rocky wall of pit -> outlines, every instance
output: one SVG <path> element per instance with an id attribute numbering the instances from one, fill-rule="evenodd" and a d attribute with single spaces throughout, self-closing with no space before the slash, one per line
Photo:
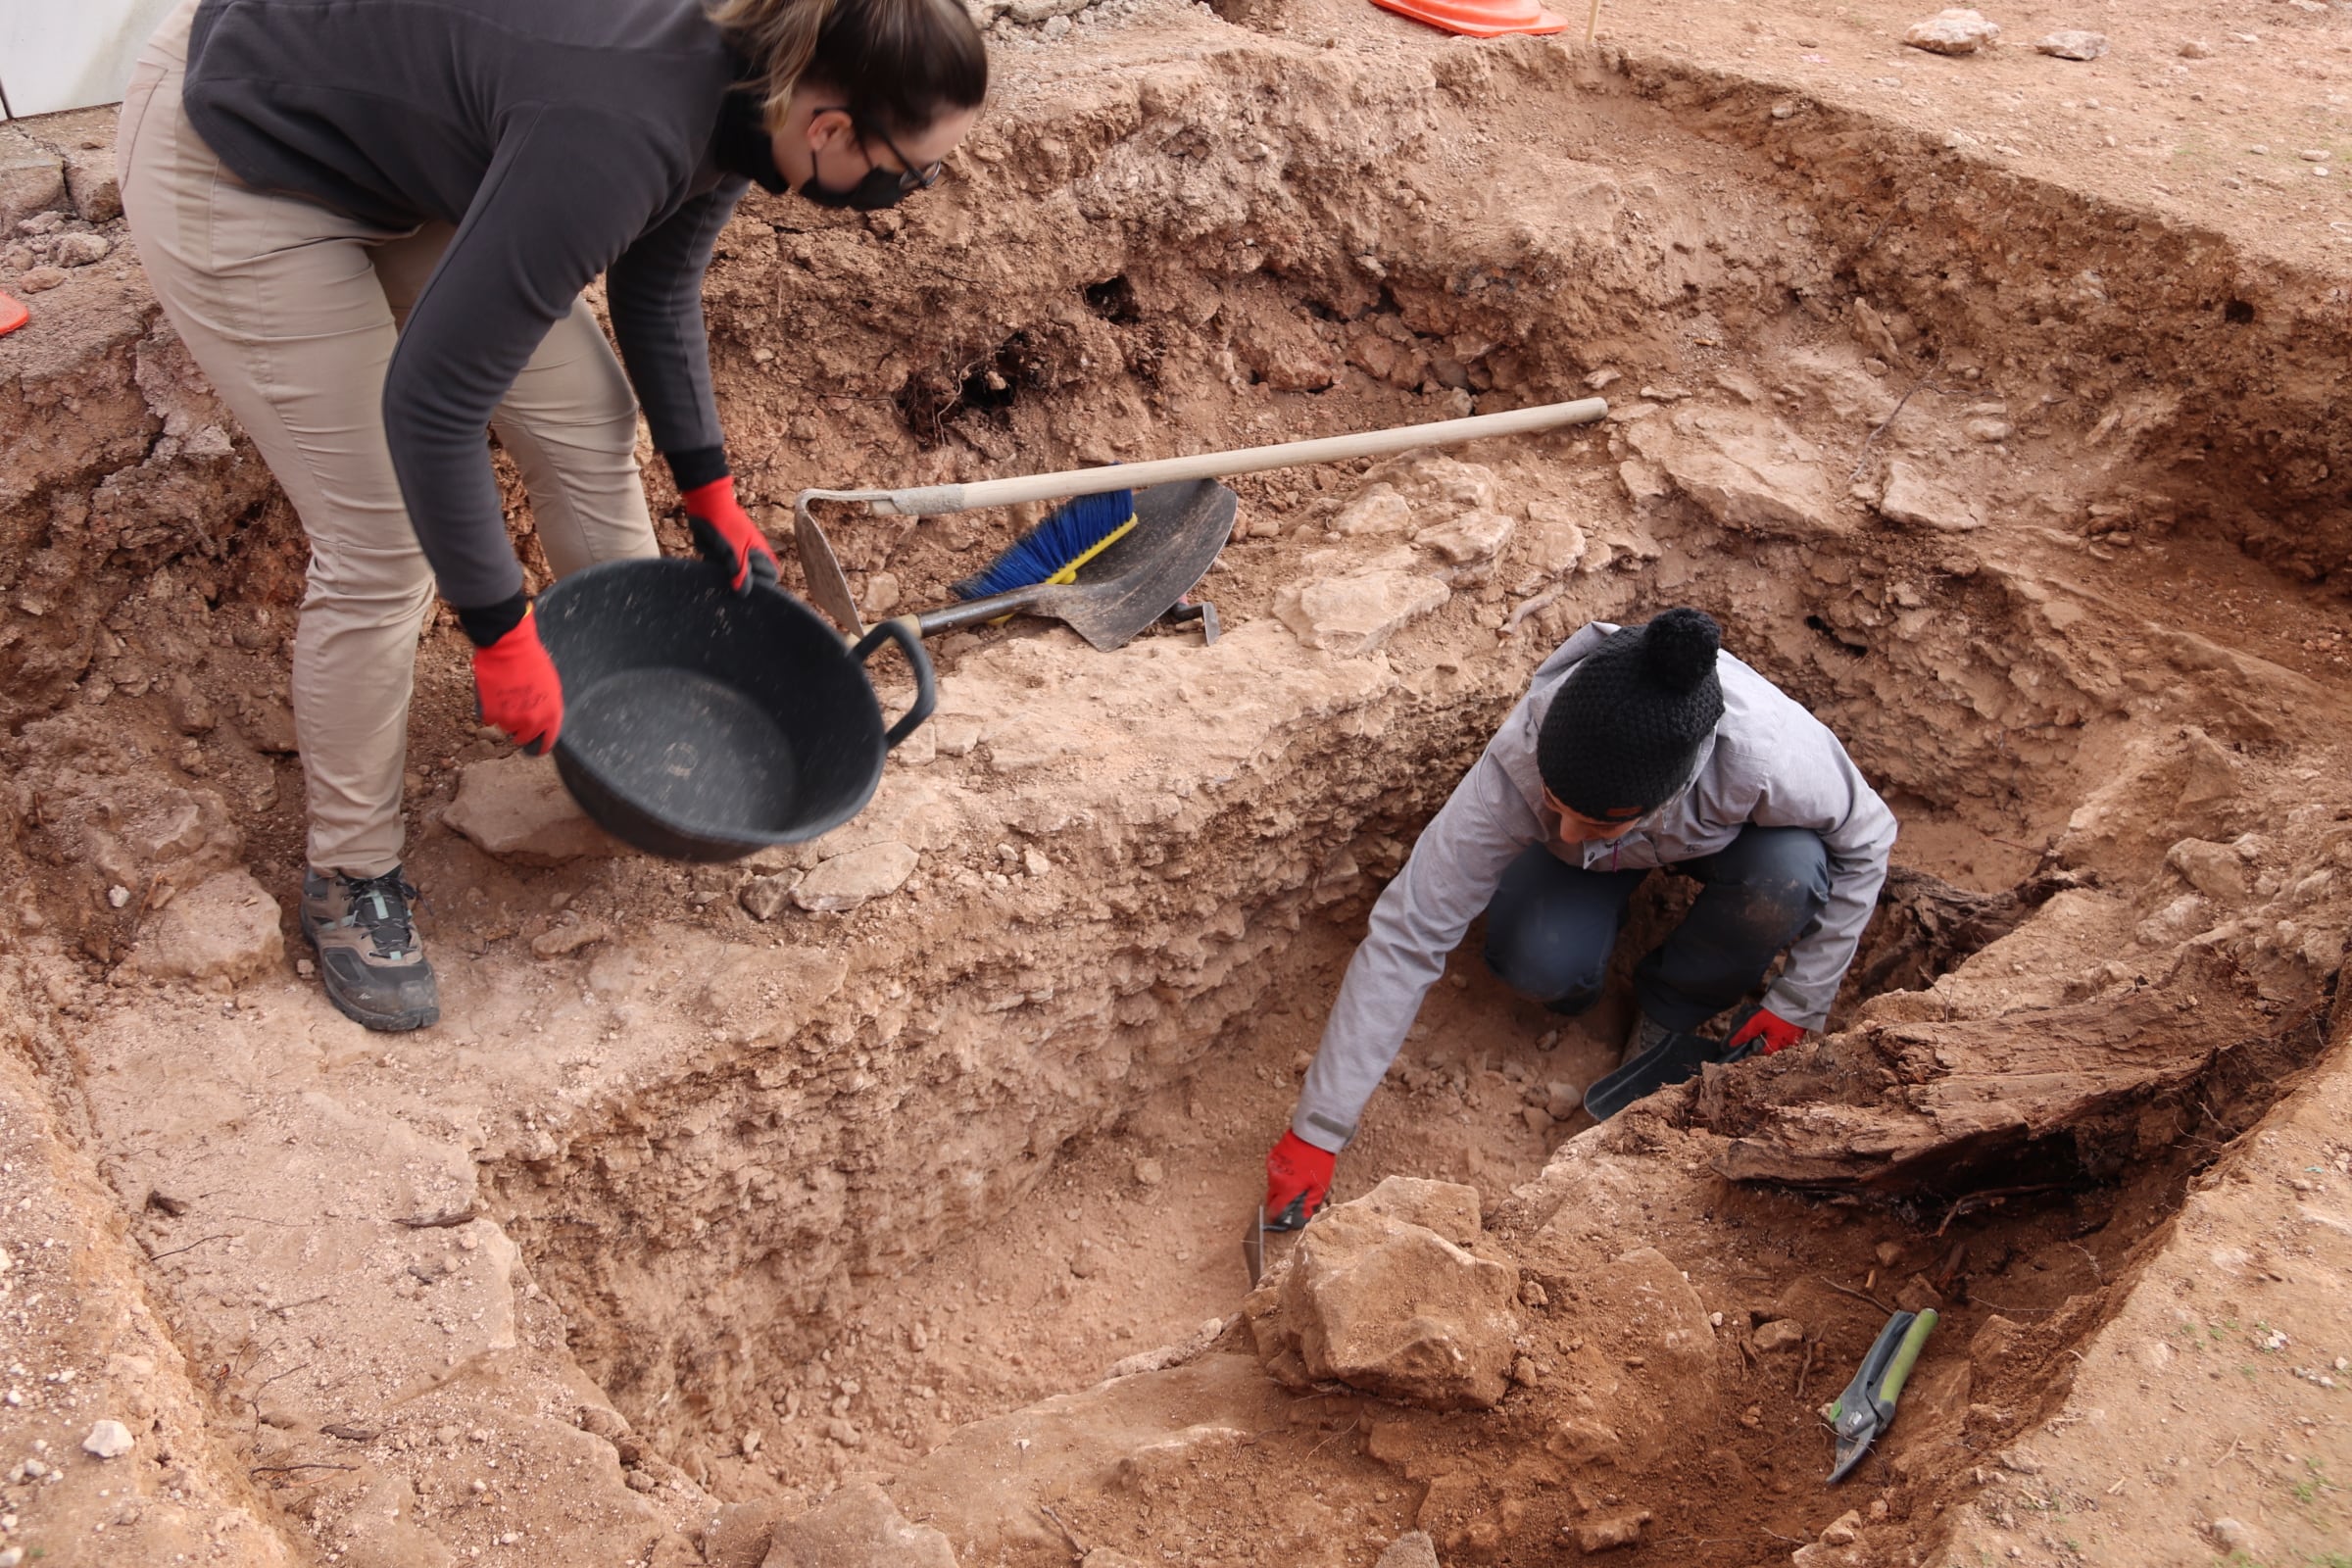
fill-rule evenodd
<path id="1" fill-rule="evenodd" d="M 2008 396 L 1993 416 L 2024 435 L 2061 434 L 2111 478 L 2095 514 L 2078 499 L 2053 497 L 2052 522 L 2088 529 L 2210 530 L 2302 579 L 2342 584 L 2352 558 L 2352 439 L 2343 414 L 2352 396 L 2345 277 L 2259 253 L 2243 237 L 2159 210 L 2087 193 L 2016 172 L 1998 146 L 1962 130 L 1925 136 L 1788 84 L 1696 66 L 1661 52 L 1602 50 L 1625 89 L 1663 107 L 1696 134 L 1761 155 L 1802 213 L 1790 215 L 1786 229 L 1831 250 L 1838 288 L 1794 303 L 1819 315 L 1853 319 L 1898 383 L 1961 402 L 1980 402 L 1996 383 Z"/>

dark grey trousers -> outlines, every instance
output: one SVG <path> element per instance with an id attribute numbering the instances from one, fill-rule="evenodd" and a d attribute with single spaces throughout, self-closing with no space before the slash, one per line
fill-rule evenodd
<path id="1" fill-rule="evenodd" d="M 1830 880 L 1826 845 L 1811 830 L 1748 825 L 1718 854 L 1666 867 L 1703 885 L 1686 919 L 1635 967 L 1636 996 L 1642 1012 L 1657 1024 L 1679 1031 L 1693 1031 L 1754 990 L 1772 960 L 1800 937 L 1826 905 Z M 1523 853 L 1509 867 L 1487 909 L 1486 962 L 1512 990 L 1567 1015 L 1582 1012 L 1596 1003 L 1633 893 L 1648 870 L 1595 871 L 1568 865 L 1540 845 Z"/>

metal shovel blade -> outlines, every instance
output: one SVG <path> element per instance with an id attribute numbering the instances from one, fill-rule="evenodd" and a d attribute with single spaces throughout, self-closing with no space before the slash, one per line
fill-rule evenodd
<path id="1" fill-rule="evenodd" d="M 1137 526 L 1080 570 L 1078 582 L 1051 586 L 1027 607 L 1028 613 L 1061 619 L 1099 651 L 1116 650 L 1150 627 L 1199 584 L 1231 535 L 1238 508 L 1236 493 L 1211 479 L 1152 486 L 1135 494 Z"/>

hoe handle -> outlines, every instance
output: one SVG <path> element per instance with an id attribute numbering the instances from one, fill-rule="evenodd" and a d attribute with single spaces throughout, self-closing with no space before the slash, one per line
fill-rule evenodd
<path id="1" fill-rule="evenodd" d="M 1608 413 L 1604 399 L 1591 398 L 1460 418 L 1251 448 L 1034 475 L 842 496 L 866 501 L 874 512 L 885 514 L 923 515 L 1097 494 L 1165 483 L 1214 478 L 1280 467 L 1388 455 L 1417 448 L 1504 436 L 1597 420 Z"/>

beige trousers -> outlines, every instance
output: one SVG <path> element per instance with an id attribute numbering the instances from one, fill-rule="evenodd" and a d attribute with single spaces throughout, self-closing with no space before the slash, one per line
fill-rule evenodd
<path id="1" fill-rule="evenodd" d="M 117 156 L 123 205 L 140 256 L 167 316 L 293 502 L 309 539 L 310 559 L 292 666 L 292 707 L 307 787 L 309 862 L 317 870 L 377 876 L 400 863 L 407 726 L 417 641 L 434 585 L 402 501 L 383 430 L 380 396 L 397 332 L 451 235 L 445 223 L 398 233 L 372 228 L 304 200 L 258 194 L 229 175 L 189 123 L 180 100 L 193 0 L 187 0 L 164 24 L 137 62 L 120 117 Z M 622 369 L 584 300 L 553 327 L 496 414 L 491 426 L 522 473 L 545 556 L 559 576 L 599 562 L 658 553 L 634 456 L 638 408 Z"/>

